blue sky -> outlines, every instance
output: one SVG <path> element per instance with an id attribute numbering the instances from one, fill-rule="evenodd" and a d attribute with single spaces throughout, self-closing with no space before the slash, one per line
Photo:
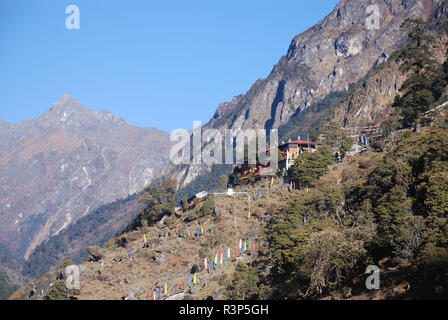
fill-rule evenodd
<path id="1" fill-rule="evenodd" d="M 109 111 L 122 117 L 131 124 L 143 127 L 152 126 L 169 132 L 177 128 L 191 129 L 193 120 L 208 121 L 220 103 L 231 100 L 234 96 L 245 93 L 256 80 L 267 76 L 281 56 L 285 54 L 293 37 L 315 24 L 331 12 L 339 0 L 278 0 L 174 1 L 130 0 L 126 1 L 84 0 L 0 0 L 0 117 L 11 123 L 38 117 L 66 92 L 90 108 Z M 80 8 L 80 30 L 68 30 L 65 26 L 66 17 L 65 8 L 72 3 Z"/>

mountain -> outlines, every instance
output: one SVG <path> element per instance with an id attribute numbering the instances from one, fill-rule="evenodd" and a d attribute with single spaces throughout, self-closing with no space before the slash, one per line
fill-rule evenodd
<path id="1" fill-rule="evenodd" d="M 23 275 L 33 278 L 37 278 L 51 269 L 57 268 L 62 264 L 64 260 L 69 259 L 76 263 L 81 263 L 87 259 L 87 253 L 86 248 L 90 246 L 102 246 L 110 239 L 121 232 L 133 221 L 140 211 L 141 205 L 138 201 L 138 195 L 134 194 L 126 198 L 118 200 L 95 209 L 93 212 L 71 224 L 57 235 L 53 236 L 47 241 L 40 244 L 32 253 L 23 269 Z"/>
<path id="2" fill-rule="evenodd" d="M 364 0 L 342 0 L 329 15 L 317 24 L 294 38 L 291 43 L 287 52 L 274 67 L 266 79 L 256 81 L 246 94 L 234 97 L 232 101 L 221 104 L 210 121 L 203 128 L 213 128 L 222 131 L 226 129 L 265 129 L 278 128 L 289 123 L 292 117 L 296 117 L 296 123 L 300 123 L 304 117 L 314 117 L 310 108 L 326 100 L 330 116 L 337 105 L 346 104 L 340 108 L 339 120 L 348 124 L 377 124 L 388 111 L 384 104 L 378 105 L 371 101 L 367 103 L 349 103 L 347 95 L 336 101 L 328 98 L 335 94 L 348 94 L 351 87 L 368 77 L 372 70 L 388 60 L 391 53 L 401 46 L 407 40 L 407 33 L 399 27 L 408 18 L 419 18 L 426 20 L 433 17 L 442 1 L 436 0 L 407 0 L 399 1 L 385 0 L 376 2 L 380 12 L 380 29 L 369 30 L 366 26 L 366 19 L 371 15 L 365 12 L 371 1 Z M 386 73 L 386 78 L 379 79 L 380 94 L 384 96 L 383 102 L 391 102 L 403 79 L 398 73 Z M 210 172 L 212 168 L 202 165 L 189 165 L 178 168 L 181 187 L 185 187 L 199 176 Z"/>
<path id="3" fill-rule="evenodd" d="M 159 185 L 158 189 L 148 188 L 142 191 L 143 211 L 133 196 L 102 207 L 71 225 L 36 248 L 28 259 L 25 274 L 36 276 L 46 271 L 49 264 L 56 266 L 66 257 L 71 256 L 78 264 L 86 255 L 81 246 L 96 244 L 104 247 L 88 247 L 88 261 L 79 265 L 81 288 L 77 291 L 65 287 L 67 262 L 11 295 L 10 299 L 148 299 L 158 292 L 161 298 L 176 299 L 414 299 L 447 297 L 447 271 L 448 259 L 446 218 L 448 181 L 447 168 L 448 125 L 445 103 L 445 109 L 437 108 L 426 114 L 419 130 L 408 129 L 396 130 L 393 139 L 389 130 L 383 128 L 368 137 L 372 146 L 361 151 L 357 141 L 349 154 L 336 164 L 331 148 L 336 140 L 346 141 L 346 134 L 338 132 L 333 136 L 322 132 L 319 150 L 315 153 L 303 153 L 286 177 L 248 179 L 235 187 L 235 198 L 221 195 L 210 196 L 203 202 L 197 200 L 187 207 L 174 212 L 171 199 L 175 188 Z M 283 138 L 335 119 L 345 127 L 376 124 L 388 118 L 392 100 L 406 79 L 390 56 L 392 52 L 383 52 L 366 73 L 346 82 L 347 86 L 334 88 L 302 109 L 298 108 L 285 122 L 265 122 L 264 128 L 279 127 Z M 438 1 L 385 2 L 398 17 L 421 17 L 431 22 L 430 28 L 446 28 L 446 2 L 437 8 Z M 430 51 L 441 53 L 439 78 L 446 93 L 448 74 L 446 35 L 440 32 Z M 371 265 L 378 266 L 381 276 L 381 289 L 371 290 L 365 285 Z M 216 166 L 209 173 L 193 172 L 192 167 L 185 169 L 205 185 L 217 171 Z M 124 231 L 106 242 L 108 238 L 137 213 L 141 213 Z M 352 1 L 344 1 L 336 17 L 357 7 Z M 206 265 L 221 253 L 227 252 L 227 258 L 213 268 Z M 222 130 L 229 119 L 217 117 L 223 123 L 208 123 Z M 273 99 L 283 106 L 285 88 Z M 395 45 L 399 47 L 406 39 L 403 33 Z M 241 248 L 243 239 L 249 241 L 248 250 Z M 446 102 L 446 94 L 433 102 Z M 236 110 L 232 117 L 236 119 L 242 115 Z"/>
<path id="4" fill-rule="evenodd" d="M 27 259 L 36 247 L 51 236 L 58 234 L 68 226 L 100 206 L 125 197 L 139 191 L 151 181 L 154 171 L 159 171 L 167 164 L 169 151 L 169 135 L 154 128 L 140 128 L 129 125 L 122 119 L 108 112 L 89 109 L 68 95 L 64 95 L 47 111 L 37 119 L 21 121 L 13 126 L 0 122 L 0 242 L 6 245 L 17 259 Z"/>

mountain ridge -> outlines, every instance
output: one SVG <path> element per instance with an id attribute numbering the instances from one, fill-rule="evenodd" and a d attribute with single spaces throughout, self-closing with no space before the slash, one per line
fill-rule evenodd
<path id="1" fill-rule="evenodd" d="M 27 258 L 38 244 L 59 232 L 94 208 L 127 196 L 141 190 L 168 161 L 169 147 L 169 135 L 165 132 L 152 128 L 142 128 L 131 126 L 123 119 L 106 111 L 98 111 L 85 107 L 77 100 L 66 94 L 49 109 L 36 119 L 22 121 L 6 127 L 2 132 L 0 159 L 0 209 L 2 220 L 0 228 L 0 241 L 7 244 L 12 251 Z"/>

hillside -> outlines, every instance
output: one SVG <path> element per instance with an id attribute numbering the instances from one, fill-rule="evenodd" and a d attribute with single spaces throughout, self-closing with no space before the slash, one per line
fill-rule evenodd
<path id="1" fill-rule="evenodd" d="M 23 275 L 33 278 L 37 278 L 41 276 L 51 269 L 54 269 L 60 266 L 64 260 L 70 259 L 76 263 L 80 263 L 86 260 L 88 255 L 85 248 L 89 246 L 102 246 L 111 238 L 122 231 L 133 221 L 140 211 L 141 206 L 138 202 L 138 196 L 135 194 L 124 199 L 118 200 L 109 204 L 102 206 L 69 226 L 57 235 L 52 237 L 47 241 L 39 245 L 33 252 L 27 261 L 23 269 Z"/>
<path id="2" fill-rule="evenodd" d="M 344 93 L 364 78 L 383 62 L 388 60 L 392 53 L 406 42 L 407 33 L 399 27 L 407 18 L 420 18 L 426 20 L 433 18 L 437 13 L 444 12 L 445 2 L 428 0 L 382 1 L 378 2 L 381 18 L 379 30 L 367 30 L 366 25 L 366 1 L 350 0 L 342 0 L 329 15 L 317 24 L 293 39 L 287 52 L 273 68 L 270 74 L 264 79 L 256 81 L 247 93 L 235 97 L 232 101 L 221 104 L 210 121 L 202 129 L 214 128 L 222 131 L 226 129 L 265 129 L 278 128 L 288 123 L 293 116 L 296 123 L 303 123 L 309 117 L 314 119 L 314 112 L 309 109 L 338 93 Z M 376 103 L 384 100 L 390 101 L 398 91 L 403 78 L 394 73 L 386 73 L 380 85 L 381 89 L 378 93 L 384 97 L 357 103 L 349 100 L 337 102 L 350 106 L 339 109 L 338 117 L 348 123 L 359 123 L 359 125 L 374 125 L 388 114 L 387 103 Z M 200 176 L 209 172 L 213 169 L 205 165 L 189 165 L 172 169 L 180 178 L 182 188 L 186 186 Z M 331 104 L 324 117 L 332 114 L 336 105 Z M 318 121 L 310 120 L 310 124 L 317 125 Z M 200 188 L 194 188 L 198 192 Z"/>
<path id="3" fill-rule="evenodd" d="M 446 299 L 448 295 L 448 195 L 448 114 L 448 67 L 446 1 L 418 1 L 384 2 L 382 22 L 387 28 L 367 37 L 358 26 L 362 13 L 360 2 L 347 0 L 340 3 L 333 13 L 316 26 L 295 38 L 287 56 L 282 59 L 267 79 L 258 81 L 248 94 L 220 107 L 206 128 L 278 127 L 283 140 L 306 134 L 319 143 L 291 140 L 284 153 L 295 156 L 293 166 L 272 176 L 257 175 L 259 169 L 246 164 L 248 170 L 234 167 L 228 181 L 239 181 L 225 193 L 212 193 L 225 187 L 218 187 L 217 178 L 232 171 L 231 166 L 171 168 L 171 173 L 154 179 L 137 195 L 103 207 L 64 230 L 37 248 L 31 256 L 24 273 L 37 276 L 48 270 L 50 265 L 59 267 L 48 272 L 38 280 L 12 294 L 9 299 L 39 300 L 80 299 L 92 300 L 215 299 L 253 300 L 260 299 L 298 300 L 423 299 Z M 79 263 L 80 289 L 67 288 L 67 266 Z M 378 267 L 381 275 L 380 288 L 367 289 L 368 266 Z M 179 200 L 201 190 L 210 192 L 203 200 L 197 198 L 176 208 Z M 327 68 L 336 65 L 344 71 L 333 70 L 331 82 L 325 77 Z M 286 109 L 295 93 L 295 102 L 305 103 L 302 107 Z M 301 92 L 308 89 L 313 97 L 302 101 Z M 316 52 L 323 53 L 317 61 Z"/>
<path id="4" fill-rule="evenodd" d="M 279 178 L 267 178 L 236 187 L 235 192 L 249 192 L 235 196 L 215 195 L 213 210 L 205 209 L 206 203 L 179 214 L 166 217 L 154 225 L 130 230 L 111 239 L 102 250 L 92 251 L 102 259 L 81 264 L 81 290 L 75 293 L 49 287 L 50 282 L 55 286 L 57 273 L 48 274 L 36 283 L 16 292 L 10 299 L 44 299 L 63 298 L 73 294 L 76 299 L 132 299 L 151 300 L 161 292 L 161 299 L 388 299 L 440 298 L 446 297 L 448 285 L 446 277 L 446 218 L 446 185 L 444 169 L 448 163 L 448 122 L 445 114 L 431 127 L 424 127 L 420 134 L 409 131 L 398 134 L 392 143 L 390 136 L 380 137 L 378 142 L 386 148 L 383 152 L 370 151 L 348 157 L 319 178 L 316 184 L 302 189 L 292 189 Z M 238 254 L 211 269 L 210 262 L 221 250 L 238 248 L 240 238 L 247 240 L 249 249 L 243 253 L 238 249 Z M 367 276 L 363 273 L 369 264 L 379 265 L 382 279 L 380 290 L 367 290 L 364 285 Z M 32 288 L 45 295 L 27 296 Z M 193 284 L 193 274 L 200 272 L 199 280 Z M 203 276 L 204 258 L 208 260 L 206 272 Z M 410 157 L 410 150 L 419 150 Z M 396 193 L 407 189 L 407 194 Z M 190 271 L 191 283 L 187 285 Z M 250 244 L 255 239 L 253 250 Z"/>
<path id="5" fill-rule="evenodd" d="M 26 120 L 10 125 L 1 122 L 0 131 L 0 243 L 6 245 L 15 256 L 27 259 L 39 244 L 57 234 L 96 208 L 139 191 L 153 178 L 153 172 L 160 170 L 168 162 L 169 134 L 152 128 L 139 128 L 131 126 L 122 119 L 105 111 L 98 111 L 85 107 L 77 100 L 66 94 L 40 117 L 32 120 Z"/>
<path id="6" fill-rule="evenodd" d="M 158 223 L 154 226 L 139 228 L 116 236 L 107 243 L 102 251 L 103 267 L 101 261 L 82 263 L 81 289 L 76 298 L 83 299 L 121 299 L 127 297 L 143 299 L 151 292 L 151 299 L 156 286 L 173 282 L 174 288 L 169 290 L 170 294 L 182 292 L 178 289 L 182 280 L 184 284 L 185 298 L 188 293 L 190 299 L 201 299 L 213 294 L 223 296 L 215 291 L 220 287 L 219 280 L 226 274 L 229 278 L 237 261 L 248 263 L 255 257 L 255 250 L 249 249 L 243 255 L 239 249 L 238 258 L 226 259 L 223 265 L 216 266 L 215 271 L 208 271 L 204 277 L 201 272 L 197 285 L 193 285 L 193 274 L 201 270 L 205 256 L 210 263 L 220 249 L 236 248 L 240 239 L 255 240 L 254 246 L 258 247 L 259 225 L 255 217 L 248 218 L 247 213 L 249 203 L 247 196 L 239 197 L 236 215 L 237 226 L 235 228 L 235 199 L 218 196 L 215 199 L 215 209 L 219 214 L 203 214 L 200 206 L 179 216 L 165 219 L 163 223 Z M 55 281 L 56 273 L 49 273 L 34 284 L 18 291 L 10 298 L 19 299 L 28 299 L 29 291 L 36 286 L 36 293 L 43 289 L 46 296 L 50 290 L 49 284 Z M 187 290 L 188 272 L 191 272 L 191 291 Z M 40 294 L 30 299 L 43 299 Z M 201 234 L 198 239 L 197 235 L 198 229 Z M 134 256 L 130 258 L 131 248 Z M 206 282 L 204 289 L 199 289 Z M 148 242 L 144 243 L 144 235 Z"/>

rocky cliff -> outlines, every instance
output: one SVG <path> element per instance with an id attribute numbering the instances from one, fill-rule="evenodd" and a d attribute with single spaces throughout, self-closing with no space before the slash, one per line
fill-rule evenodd
<path id="1" fill-rule="evenodd" d="M 221 104 L 212 118 L 203 128 L 230 129 L 249 128 L 266 129 L 277 128 L 287 123 L 292 116 L 296 116 L 334 92 L 347 91 L 349 87 L 367 76 L 372 69 L 387 61 L 391 53 L 399 47 L 406 39 L 406 32 L 399 27 L 406 18 L 420 18 L 427 20 L 434 15 L 442 1 L 436 0 L 381 0 L 376 1 L 342 0 L 329 15 L 317 24 L 293 39 L 287 52 L 274 67 L 266 79 L 256 81 L 246 94 L 235 97 L 232 101 Z M 339 120 L 347 124 L 377 122 L 385 110 L 384 104 L 380 105 L 378 111 L 374 103 L 363 103 L 352 98 L 340 111 L 344 113 L 338 115 Z M 389 101 L 396 93 L 402 80 L 398 74 L 383 73 L 377 80 L 372 89 L 380 96 L 379 100 Z M 184 166 L 180 174 L 182 183 L 184 187 L 202 173 L 210 171 L 209 167 L 197 165 Z M 366 11 L 368 6 L 376 3 L 380 12 L 379 29 L 371 29 L 367 27 L 366 20 L 371 14 Z"/>

